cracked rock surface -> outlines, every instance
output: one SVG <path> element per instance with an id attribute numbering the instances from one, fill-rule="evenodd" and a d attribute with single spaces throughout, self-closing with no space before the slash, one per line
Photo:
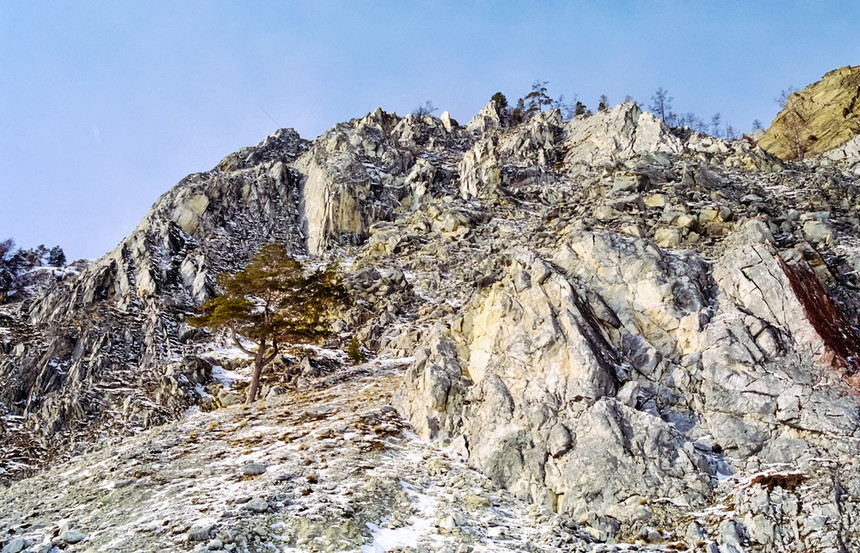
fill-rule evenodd
<path id="1" fill-rule="evenodd" d="M 113 251 L 29 302 L 0 310 L 0 366 L 5 480 L 0 525 L 3 550 L 60 550 L 501 551 L 860 551 L 860 375 L 860 182 L 843 154 L 797 163 L 780 160 L 746 139 L 726 141 L 666 126 L 631 103 L 567 121 L 551 110 L 514 127 L 490 104 L 464 127 L 447 117 L 398 117 L 380 110 L 334 127 L 311 142 L 286 129 L 225 158 L 214 170 L 189 176 L 159 199 L 135 231 Z M 188 327 L 185 317 L 214 292 L 214 274 L 239 269 L 260 245 L 277 240 L 315 264 L 338 260 L 356 301 L 338 319 L 324 348 L 288 349 L 264 375 L 261 404 L 240 406 L 249 361 L 218 334 Z M 341 353 L 354 336 L 371 362 L 351 368 Z"/>

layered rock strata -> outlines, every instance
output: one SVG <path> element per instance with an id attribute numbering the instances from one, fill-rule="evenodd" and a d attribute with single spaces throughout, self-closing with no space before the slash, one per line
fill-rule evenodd
<path id="1" fill-rule="evenodd" d="M 798 148 L 806 155 L 822 154 L 841 146 L 860 134 L 860 66 L 846 66 L 826 73 L 820 80 L 791 95 L 786 104 L 759 141 L 759 145 L 769 152 L 783 159 L 794 159 L 798 157 Z"/>

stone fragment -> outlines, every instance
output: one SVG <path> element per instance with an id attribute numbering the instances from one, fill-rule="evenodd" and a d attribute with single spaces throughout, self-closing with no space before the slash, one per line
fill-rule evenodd
<path id="1" fill-rule="evenodd" d="M 209 540 L 213 531 L 215 528 L 215 524 L 207 521 L 201 521 L 192 525 L 192 526 L 187 533 L 187 539 L 190 541 L 194 541 L 201 542 Z"/>
<path id="2" fill-rule="evenodd" d="M 646 206 L 656 208 L 660 208 L 664 207 L 669 204 L 669 199 L 667 195 L 660 193 L 655 193 L 657 194 L 652 194 L 644 198 L 644 202 Z"/>
<path id="3" fill-rule="evenodd" d="M 247 502 L 243 507 L 256 513 L 262 513 L 267 511 L 270 507 L 269 503 L 263 498 L 257 497 Z"/>
<path id="4" fill-rule="evenodd" d="M 634 381 L 628 381 L 621 387 L 616 396 L 621 403 L 631 408 L 635 408 L 638 401 L 639 387 L 638 383 Z"/>
<path id="5" fill-rule="evenodd" d="M 261 475 L 265 473 L 267 469 L 266 465 L 261 463 L 248 463 L 242 467 L 242 473 L 247 476 L 254 476 Z"/>
<path id="6" fill-rule="evenodd" d="M 554 458 L 562 455 L 572 447 L 573 440 L 570 432 L 563 424 L 559 423 L 554 426 L 550 432 L 548 443 L 548 451 Z"/>
<path id="7" fill-rule="evenodd" d="M 803 232 L 807 239 L 813 243 L 830 244 L 834 242 L 836 238 L 836 233 L 831 224 L 824 220 L 809 220 L 803 223 Z"/>
<path id="8" fill-rule="evenodd" d="M 27 541 L 21 538 L 14 538 L 5 545 L 0 552 L 5 553 L 18 553 L 30 545 Z"/>
<path id="9" fill-rule="evenodd" d="M 593 216 L 598 219 L 604 220 L 608 220 L 613 219 L 621 215 L 619 211 L 610 206 L 603 205 L 596 208 L 593 212 Z"/>
<path id="10" fill-rule="evenodd" d="M 654 241 L 657 246 L 664 248 L 674 248 L 680 245 L 682 238 L 681 231 L 676 228 L 667 228 L 663 227 L 655 230 L 654 237 Z"/>
<path id="11" fill-rule="evenodd" d="M 746 240 L 750 243 L 754 244 L 758 243 L 762 244 L 767 243 L 775 243 L 773 235 L 765 221 L 757 218 L 749 219 L 744 226 L 744 232 Z"/>
<path id="12" fill-rule="evenodd" d="M 75 530 L 67 530 L 61 534 L 60 538 L 65 542 L 71 544 L 76 544 L 83 541 L 87 538 L 87 535 Z"/>

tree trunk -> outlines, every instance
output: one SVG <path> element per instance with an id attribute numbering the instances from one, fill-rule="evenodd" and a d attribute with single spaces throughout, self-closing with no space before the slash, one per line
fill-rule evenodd
<path id="1" fill-rule="evenodd" d="M 254 358 L 254 370 L 251 381 L 246 400 L 246 403 L 249 404 L 255 401 L 259 385 L 261 374 L 264 364 L 264 357 L 266 342 L 265 337 L 260 343 Z"/>

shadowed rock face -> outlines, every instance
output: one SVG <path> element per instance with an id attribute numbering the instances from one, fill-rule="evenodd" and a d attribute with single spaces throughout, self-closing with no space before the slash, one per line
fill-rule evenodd
<path id="1" fill-rule="evenodd" d="M 11 337 L 0 355 L 0 398 L 12 411 L 25 412 L 30 418 L 29 426 L 54 448 L 65 439 L 73 442 L 82 425 L 128 431 L 169 420 L 200 399 L 192 390 L 210 373 L 196 373 L 199 332 L 186 325 L 185 317 L 214 293 L 214 276 L 240 269 L 263 244 L 279 241 L 295 254 L 318 253 L 331 244 L 361 244 L 374 223 L 392 218 L 401 201 L 416 203 L 453 177 L 453 167 L 442 156 L 452 157 L 469 140 L 461 129 L 449 128 L 437 119 L 398 118 L 378 110 L 365 118 L 338 125 L 311 143 L 290 129 L 281 129 L 257 145 L 226 156 L 213 170 L 188 176 L 157 200 L 135 230 L 113 250 L 87 267 L 79 276 L 62 282 L 21 307 Z M 420 157 L 436 150 L 441 154 L 435 166 Z M 61 432 L 65 437 L 47 439 Z"/>
<path id="2" fill-rule="evenodd" d="M 820 154 L 841 146 L 860 134 L 860 66 L 847 66 L 832 71 L 824 75 L 821 80 L 792 95 L 787 105 L 776 117 L 758 143 L 765 150 L 783 159 L 796 159 L 798 141 L 806 154 Z"/>
<path id="3" fill-rule="evenodd" d="M 692 547 L 700 540 L 752 551 L 836 550 L 860 547 L 851 523 L 860 513 L 860 405 L 854 385 L 860 308 L 860 186 L 856 176 L 831 166 L 783 163 L 746 140 L 729 142 L 666 126 L 631 103 L 565 122 L 555 110 L 510 127 L 490 104 L 462 128 L 450 119 L 402 117 L 378 111 L 334 127 L 311 143 L 284 129 L 255 146 L 227 156 L 213 171 L 189 176 L 159 199 L 132 235 L 82 273 L 0 319 L 2 398 L 6 411 L 30 417 L 12 434 L 37 437 L 65 451 L 92 432 L 128 432 L 175 418 L 191 405 L 224 406 L 238 399 L 213 382 L 213 367 L 242 364 L 218 349 L 224 337 L 189 328 L 184 318 L 214 291 L 214 274 L 239 269 L 262 244 L 276 240 L 316 262 L 345 260 L 355 306 L 341 315 L 328 346 L 342 348 L 355 336 L 370 355 L 413 359 L 398 392 L 397 409 L 420 436 L 458 452 L 501 487 L 591 528 L 597 538 L 632 538 L 662 527 Z M 342 360 L 281 357 L 264 380 L 263 395 L 339 366 Z"/>

